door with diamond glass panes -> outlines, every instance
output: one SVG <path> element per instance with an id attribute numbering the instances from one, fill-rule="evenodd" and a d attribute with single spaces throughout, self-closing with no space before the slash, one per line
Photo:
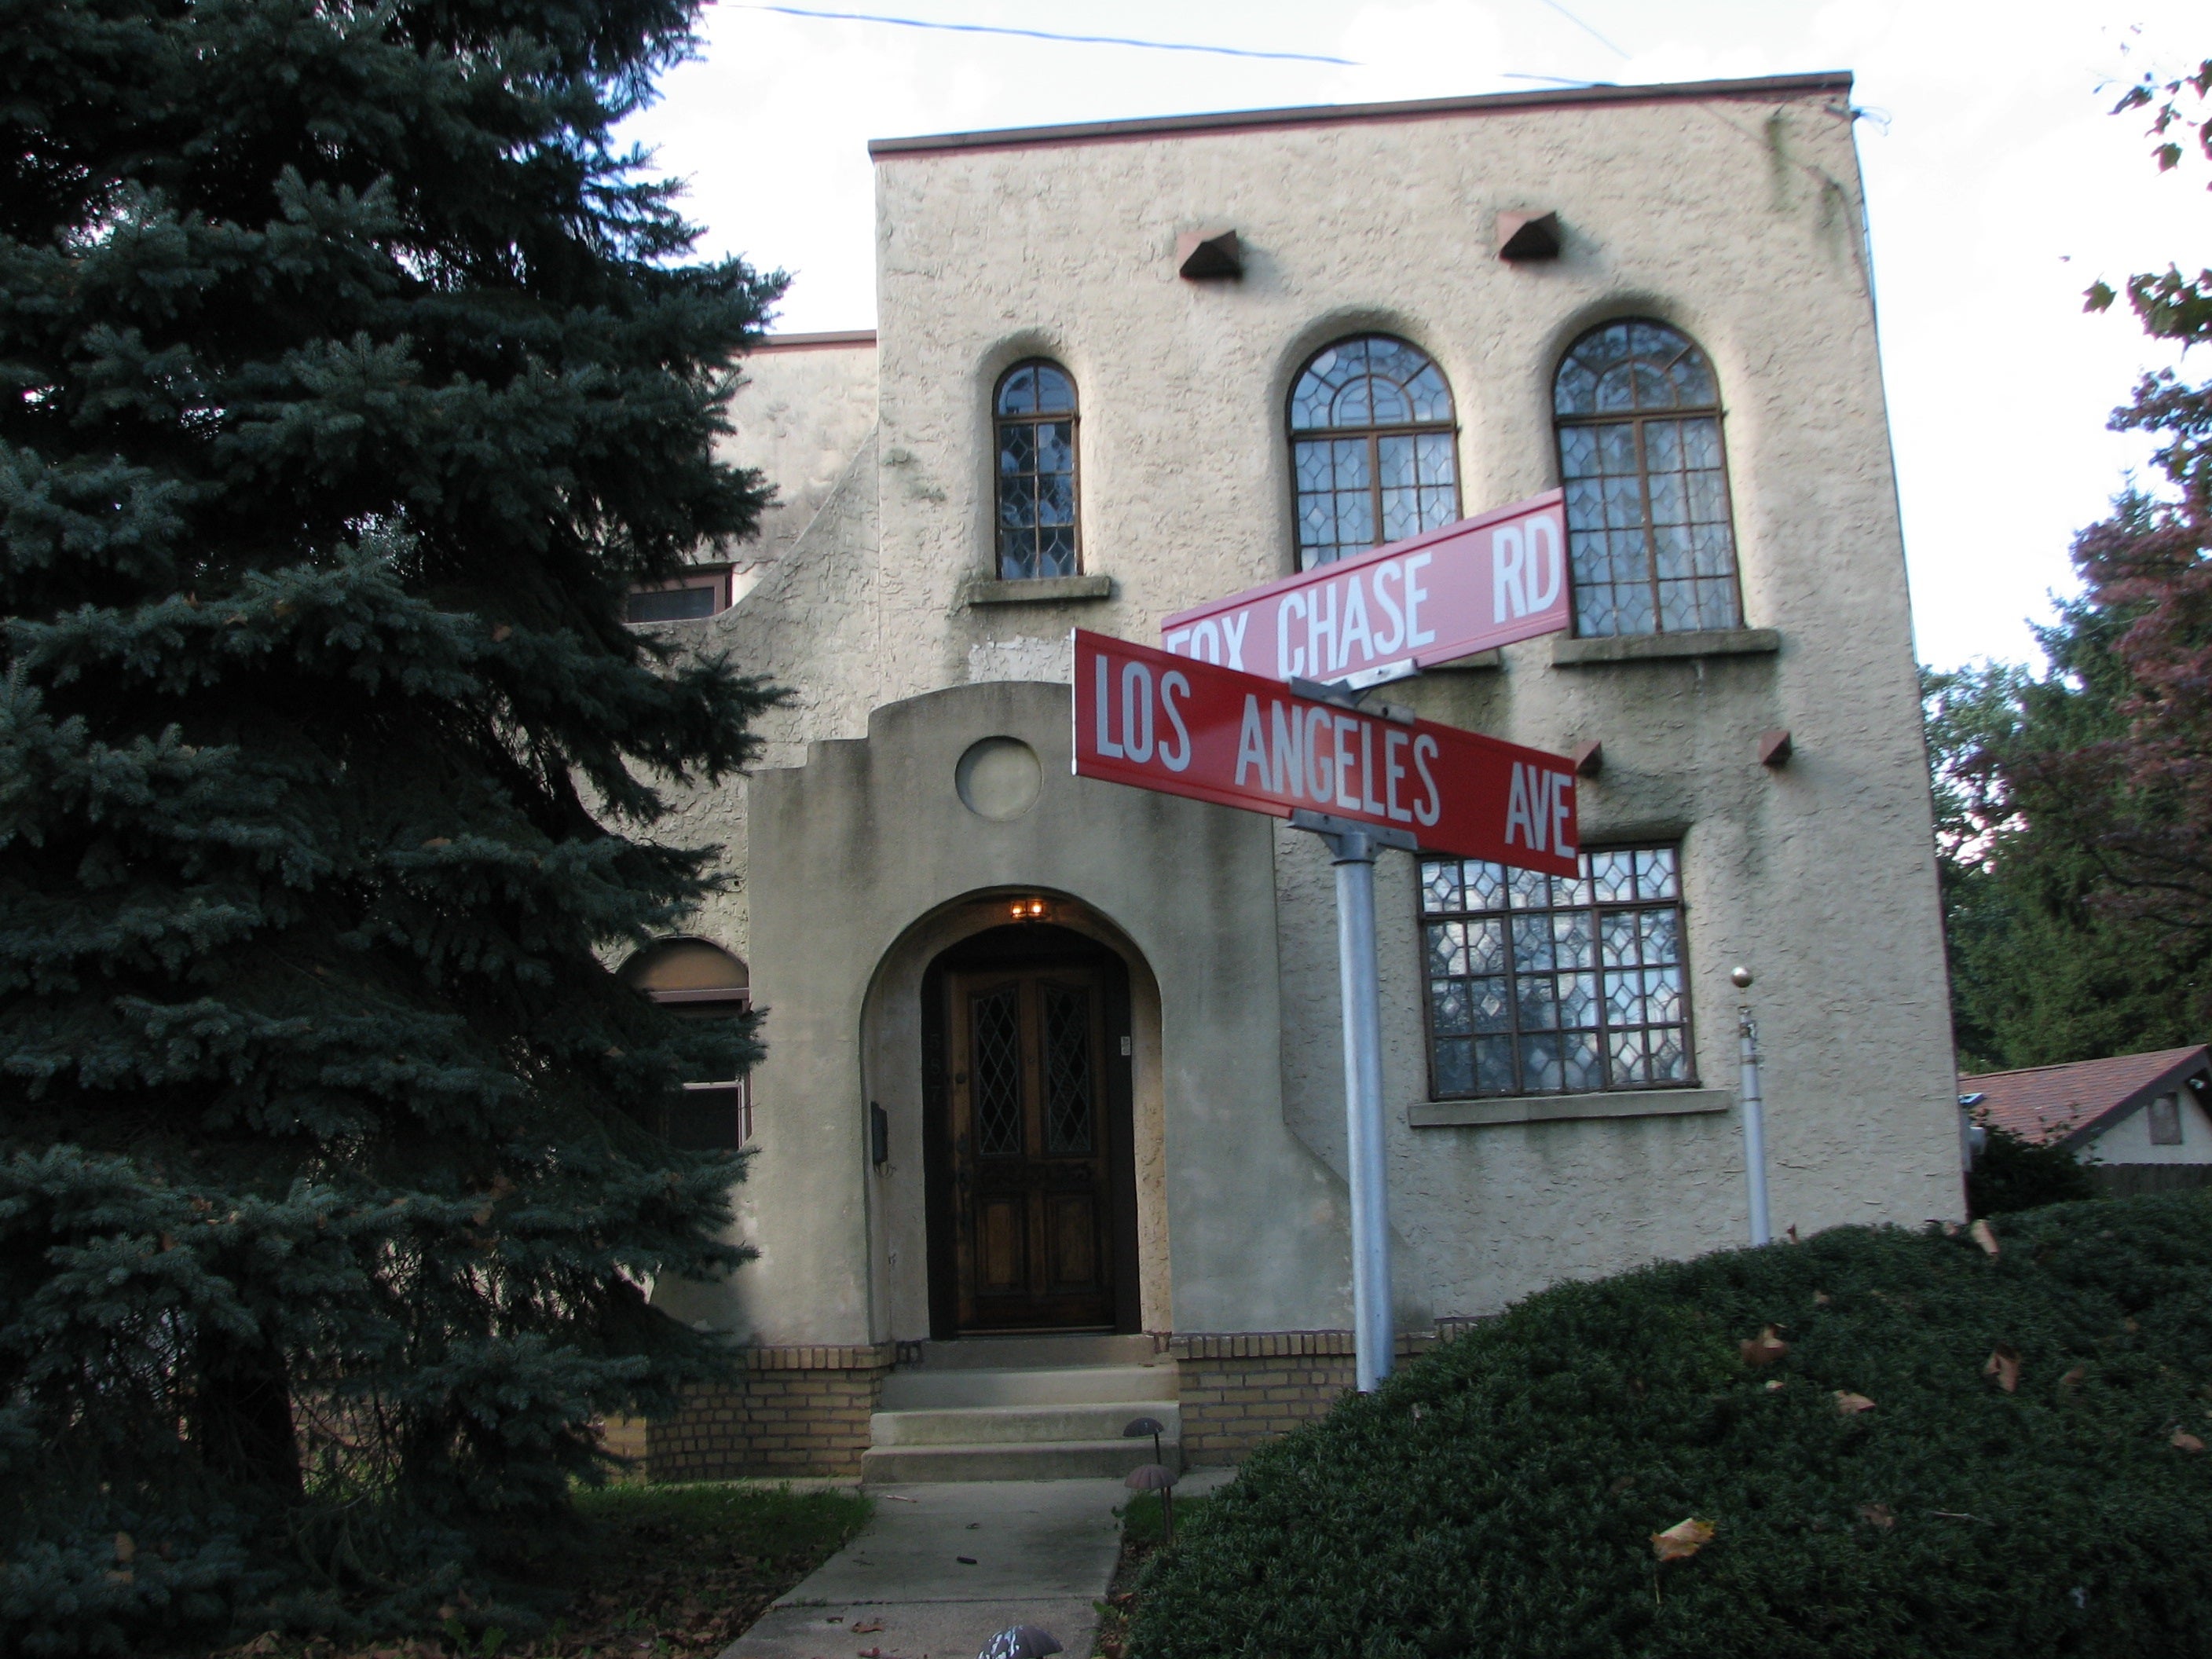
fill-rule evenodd
<path id="1" fill-rule="evenodd" d="M 1115 1321 L 1112 1224 L 1104 1088 L 1105 997 L 1097 970 L 1073 966 L 957 973 L 951 975 L 951 1122 L 959 1284 L 959 1326 L 964 1331 L 1111 1326 Z"/>

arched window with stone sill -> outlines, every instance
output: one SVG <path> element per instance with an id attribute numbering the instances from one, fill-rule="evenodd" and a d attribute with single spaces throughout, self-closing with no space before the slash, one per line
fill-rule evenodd
<path id="1" fill-rule="evenodd" d="M 1577 635 L 1594 637 L 1738 629 L 1742 618 L 1717 380 L 1704 352 L 1682 332 L 1653 319 L 1622 319 L 1590 330 L 1574 343 L 1559 367 L 1554 386 L 1555 423 L 1570 544 Z"/>
<path id="2" fill-rule="evenodd" d="M 1078 517 L 1076 441 L 1077 398 L 1073 380 L 1060 365 L 1041 359 L 1018 363 L 1000 378 L 994 396 L 995 538 L 998 577 L 1010 580 L 1075 575 L 1080 569 Z"/>
<path id="3" fill-rule="evenodd" d="M 1455 459 L 1456 428 L 1452 394 L 1441 369 L 1425 352 L 1401 338 L 1377 334 L 1339 340 L 1314 355 L 1294 381 L 1289 409 L 1298 569 L 1307 569 L 1453 522 L 1461 516 Z"/>

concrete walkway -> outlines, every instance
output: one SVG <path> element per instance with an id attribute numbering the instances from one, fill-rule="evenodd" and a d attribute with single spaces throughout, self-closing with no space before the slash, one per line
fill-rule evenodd
<path id="1" fill-rule="evenodd" d="M 1106 1594 L 1119 1553 L 1119 1526 L 1113 1511 L 1131 1496 L 1120 1480 L 1073 1480 L 871 1486 L 877 1514 L 855 1540 L 780 1600 L 720 1659 L 971 1659 L 997 1632 L 1016 1624 L 1039 1625 L 1057 1637 L 1072 1659 L 1089 1659 L 1097 1622 L 1095 1605 Z"/>

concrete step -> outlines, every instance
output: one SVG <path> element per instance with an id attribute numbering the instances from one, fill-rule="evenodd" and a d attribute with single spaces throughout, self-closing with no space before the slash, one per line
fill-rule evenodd
<path id="1" fill-rule="evenodd" d="M 1170 1361 L 1156 1365 L 1085 1365 L 1055 1369 L 1036 1367 L 994 1370 L 959 1367 L 933 1370 L 926 1363 L 919 1367 L 900 1367 L 885 1378 L 878 1407 L 884 1411 L 938 1410 L 988 1407 L 1091 1405 L 1132 1401 L 1173 1401 L 1178 1398 L 1177 1370 Z"/>
<path id="2" fill-rule="evenodd" d="M 878 1447 L 1102 1442 L 1121 1437 L 1125 1426 L 1134 1419 L 1150 1418 L 1164 1425 L 1163 1445 L 1174 1445 L 1179 1438 L 1179 1407 L 1173 1401 L 1142 1399 L 1102 1404 L 1054 1405 L 928 1410 L 879 1410 L 871 1417 L 872 1443 Z M 1148 1453 L 1140 1462 L 1150 1461 L 1151 1437 L 1130 1442 Z"/>
<path id="3" fill-rule="evenodd" d="M 872 1447 L 862 1455 L 862 1480 L 866 1484 L 886 1484 L 1122 1478 L 1136 1467 L 1153 1461 L 1152 1443 L 1118 1439 L 1105 1441 L 1065 1441 L 1024 1444 L 993 1443 Z M 1169 1468 L 1180 1468 L 1179 1447 L 1164 1448 Z"/>
<path id="4" fill-rule="evenodd" d="M 1106 1333 L 1048 1333 L 1044 1334 L 970 1336 L 948 1341 L 928 1340 L 921 1344 L 925 1370 L 1041 1368 L 1060 1369 L 1080 1366 L 1149 1364 L 1165 1357 L 1156 1353 L 1153 1338 L 1146 1334 L 1116 1334 Z"/>

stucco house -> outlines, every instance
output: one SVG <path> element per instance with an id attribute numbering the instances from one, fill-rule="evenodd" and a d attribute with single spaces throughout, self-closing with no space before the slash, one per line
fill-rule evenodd
<path id="1" fill-rule="evenodd" d="M 2212 1092 L 2212 1048 L 2195 1046 L 1960 1078 L 1960 1104 L 1971 1126 L 1996 1126 L 2033 1145 L 2055 1146 L 2088 1166 L 2101 1188 L 2116 1194 L 2212 1184 L 2212 1117 L 2205 1105 Z"/>
<path id="2" fill-rule="evenodd" d="M 1577 758 L 1584 854 L 1573 880 L 1393 852 L 1378 870 L 1396 1328 L 1407 1351 L 1553 1282 L 1740 1243 L 1747 1218 L 1732 967 L 1755 970 L 1776 1230 L 1958 1216 L 1960 1158 L 1927 781 L 1847 75 L 1207 115 L 877 142 L 877 331 L 775 338 L 748 361 L 729 450 L 781 489 L 759 540 L 636 602 L 634 617 L 792 688 L 751 777 L 685 799 L 678 832 L 727 847 L 732 885 L 678 939 L 629 964 L 634 984 L 704 1018 L 757 1001 L 769 1055 L 745 1085 L 702 1079 L 671 1133 L 755 1151 L 736 1224 L 759 1257 L 723 1283 L 657 1285 L 659 1305 L 744 1345 L 747 1379 L 649 1427 L 657 1474 L 866 1472 L 889 1478 L 1121 1471 L 1152 1451 L 1120 1431 L 1138 1414 L 1167 1425 L 1170 1458 L 1223 1462 L 1323 1408 L 1352 1379 L 1350 1250 L 1333 891 L 1326 848 L 1274 819 L 1070 775 L 1070 629 L 1158 643 L 1160 619 L 1200 602 L 1563 485 L 1577 625 L 1391 688 L 1424 716 Z"/>

